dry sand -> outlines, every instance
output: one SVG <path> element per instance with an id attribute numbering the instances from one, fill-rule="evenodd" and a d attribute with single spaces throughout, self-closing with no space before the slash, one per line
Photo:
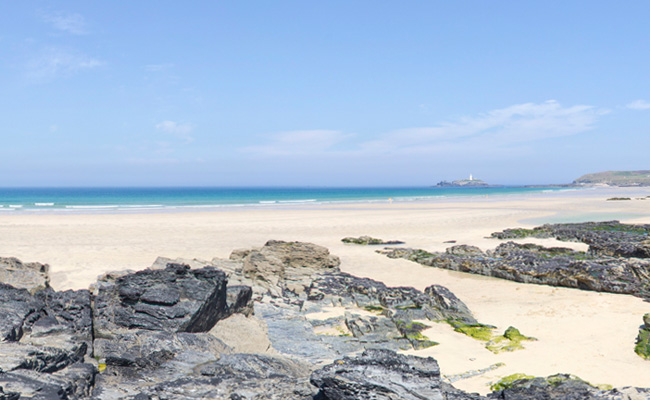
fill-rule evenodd
<path id="1" fill-rule="evenodd" d="M 425 267 L 405 260 L 394 260 L 375 253 L 373 247 L 342 244 L 340 239 L 346 236 L 370 235 L 388 240 L 403 240 L 410 247 L 442 252 L 448 245 L 444 241 L 476 245 L 485 250 L 496 247 L 499 241 L 485 238 L 492 232 L 511 227 L 531 227 L 546 222 L 565 222 L 618 219 L 624 222 L 650 223 L 650 200 L 606 201 L 610 197 L 644 197 L 650 195 L 650 189 L 603 189 L 488 198 L 444 199 L 426 202 L 320 205 L 306 207 L 246 208 L 205 212 L 85 215 L 0 215 L 0 255 L 51 264 L 52 285 L 57 290 L 87 288 L 103 271 L 146 268 L 159 256 L 207 259 L 218 257 L 227 258 L 233 249 L 260 246 L 270 239 L 307 241 L 328 247 L 333 254 L 340 256 L 344 272 L 377 279 L 391 286 L 411 286 L 422 289 L 434 283 L 446 286 L 468 305 L 479 321 L 496 326 L 501 333 L 509 326 L 515 326 L 525 335 L 537 337 L 538 341 L 525 343 L 525 350 L 495 355 L 484 348 L 482 343 L 452 331 L 446 324 L 434 324 L 425 334 L 441 345 L 414 353 L 436 357 L 444 375 L 450 376 L 500 363 L 505 365 L 481 375 L 455 382 L 455 386 L 468 391 L 489 392 L 489 383 L 516 372 L 544 376 L 560 372 L 574 374 L 594 384 L 650 387 L 650 361 L 644 361 L 633 352 L 634 341 L 644 313 L 650 312 L 650 304 L 635 297 L 523 284 Z M 558 245 L 553 240 L 539 243 Z"/>

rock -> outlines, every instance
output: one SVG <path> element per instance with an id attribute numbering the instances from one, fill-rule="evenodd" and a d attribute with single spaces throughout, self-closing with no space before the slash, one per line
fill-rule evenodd
<path id="1" fill-rule="evenodd" d="M 5 392 L 3 388 L 0 385 L 0 400 L 18 400 L 20 397 L 20 393 L 16 392 Z"/>
<path id="2" fill-rule="evenodd" d="M 105 335 L 130 329 L 142 329 L 171 332 L 205 332 L 210 330 L 218 320 L 225 318 L 231 313 L 226 303 L 227 299 L 226 278 L 224 273 L 212 267 L 191 270 L 188 265 L 168 264 L 164 270 L 144 270 L 117 278 L 98 282 L 97 293 L 95 300 L 95 328 L 99 335 Z"/>
<path id="3" fill-rule="evenodd" d="M 368 236 L 361 236 L 356 238 L 354 237 L 346 237 L 341 240 L 343 243 L 363 245 L 391 245 L 404 244 L 404 242 L 395 240 L 385 241 L 382 239 L 375 238 Z"/>
<path id="4" fill-rule="evenodd" d="M 144 387 L 160 385 L 192 375 L 198 366 L 218 360 L 223 354 L 231 353 L 232 349 L 209 333 L 194 333 L 180 332 L 174 333 L 138 330 L 117 334 L 112 339 L 95 339 L 95 356 L 103 361 L 106 369 L 98 376 L 93 393 L 93 399 L 115 399 L 138 395 Z"/>
<path id="5" fill-rule="evenodd" d="M 142 388 L 137 397 L 130 397 L 136 399 L 217 399 L 231 399 L 235 400 L 244 399 L 258 400 L 267 399 L 275 400 L 294 399 L 312 399 L 315 391 L 308 383 L 310 367 L 283 357 L 255 354 L 233 354 L 223 356 L 219 360 L 204 364 L 195 370 L 193 374 L 186 377 L 168 381 Z"/>
<path id="6" fill-rule="evenodd" d="M 557 374 L 545 378 L 525 377 L 519 378 L 515 375 L 505 378 L 492 387 L 497 390 L 487 395 L 489 399 L 519 400 L 626 400 L 650 398 L 650 389 L 629 388 L 608 390 L 602 390 L 577 377 L 566 374 Z"/>
<path id="7" fill-rule="evenodd" d="M 16 258 L 6 258 L 0 257 L 0 282 L 11 285 L 15 288 L 26 289 L 33 294 L 44 289 L 49 288 L 49 265 L 37 263 L 23 263 Z"/>
<path id="8" fill-rule="evenodd" d="M 236 313 L 225 319 L 218 321 L 209 333 L 222 341 L 227 345 L 232 348 L 234 353 L 275 353 L 268 336 L 268 328 L 265 321 L 255 316 L 250 316 L 246 317 L 244 314 Z"/>
<path id="9" fill-rule="evenodd" d="M 96 371 L 94 366 L 85 362 L 85 355 L 92 353 L 92 320 L 90 308 L 90 295 L 88 291 L 77 291 L 55 292 L 50 288 L 39 290 L 34 296 L 25 289 L 19 289 L 0 283 L 0 332 L 3 337 L 3 342 L 0 346 L 0 384 L 7 392 L 18 393 L 20 398 L 53 399 L 84 398 L 89 394 L 94 381 Z"/>
<path id="10" fill-rule="evenodd" d="M 226 305 L 228 314 L 231 315 L 236 313 L 240 313 L 246 316 L 252 315 L 254 310 L 252 298 L 252 289 L 250 286 L 239 285 L 235 286 L 228 286 L 227 289 Z"/>
<path id="11" fill-rule="evenodd" d="M 618 221 L 608 221 L 606 222 L 592 222 L 569 224 L 549 224 L 531 229 L 515 228 L 493 233 L 492 237 L 503 239 L 508 239 L 530 237 L 547 238 L 552 237 L 564 241 L 579 241 L 589 245 L 589 252 L 596 255 L 628 258 L 632 257 L 641 258 L 650 258 L 650 247 L 647 242 L 650 232 L 650 224 L 642 225 L 622 224 Z"/>
<path id="12" fill-rule="evenodd" d="M 440 371 L 437 362 L 432 358 L 423 358 L 398 354 L 388 350 L 371 349 L 363 352 L 361 356 L 353 358 L 346 357 L 313 372 L 310 379 L 311 383 L 319 389 L 319 395 L 321 399 L 335 400 L 344 399 L 398 399 L 402 400 L 417 399 L 445 399 L 441 388 Z"/>
<path id="13" fill-rule="evenodd" d="M 43 303 L 33 296 L 25 289 L 18 289 L 6 284 L 0 283 L 0 341 L 17 341 L 21 339 L 23 335 L 25 325 L 33 323 L 37 318 L 44 305 Z"/>
<path id="14" fill-rule="evenodd" d="M 429 297 L 433 308 L 440 310 L 443 319 L 450 319 L 460 321 L 466 324 L 474 324 L 478 323 L 467 306 L 448 289 L 440 285 L 432 285 L 424 289 L 424 293 Z"/>
<path id="15" fill-rule="evenodd" d="M 457 245 L 446 249 L 446 253 L 451 255 L 464 256 L 485 256 L 484 252 L 479 248 L 475 246 L 463 245 Z"/>
<path id="16" fill-rule="evenodd" d="M 285 291 L 299 295 L 304 293 L 305 289 L 310 286 L 314 274 L 330 271 L 338 271 L 340 260 L 336 256 L 331 256 L 326 248 L 314 244 L 299 242 L 269 241 L 260 249 L 234 251 L 231 255 L 231 260 L 241 260 L 243 264 L 242 271 L 243 276 L 254 281 L 253 288 L 259 287 L 266 292 L 276 297 L 281 297 Z"/>
<path id="17" fill-rule="evenodd" d="M 18 395 L 20 397 L 6 397 L 10 399 L 59 400 L 78 399 L 88 399 L 95 381 L 96 370 L 93 365 L 86 363 L 76 363 L 62 370 L 52 373 L 41 373 L 31 370 L 18 370 L 6 373 L 0 373 L 0 387 L 4 387 L 5 391 L 13 392 L 12 396 Z"/>
<path id="18" fill-rule="evenodd" d="M 406 249 L 399 249 L 383 252 L 390 258 L 405 258 L 429 266 L 489 276 L 526 283 L 542 284 L 616 293 L 629 294 L 650 299 L 650 260 L 619 258 L 589 254 L 559 247 L 548 248 L 533 244 L 522 244 L 507 242 L 499 245 L 495 250 L 481 253 L 465 249 L 458 251 L 455 246 L 444 253 L 430 253 L 422 250 Z"/>
<path id="19" fill-rule="evenodd" d="M 368 317 L 346 312 L 345 317 L 345 324 L 354 337 L 360 339 L 365 342 L 372 342 L 377 348 L 382 344 L 395 345 L 398 349 L 405 350 L 410 349 L 411 345 L 407 340 L 403 340 L 403 335 L 392 320 L 388 318 L 376 316 L 372 316 Z"/>
<path id="20" fill-rule="evenodd" d="M 639 332 L 636 339 L 635 352 L 641 357 L 647 360 L 650 360 L 650 313 L 643 315 L 644 324 L 639 328 Z"/>

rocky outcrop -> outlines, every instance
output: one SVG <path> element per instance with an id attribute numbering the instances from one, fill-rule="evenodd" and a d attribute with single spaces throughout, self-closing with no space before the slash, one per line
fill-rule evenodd
<path id="1" fill-rule="evenodd" d="M 153 268 L 141 271 L 105 274 L 90 291 L 56 292 L 47 287 L 33 292 L 0 283 L 0 399 L 96 399 L 100 400 L 189 399 L 317 399 L 396 398 L 485 399 L 478 395 L 466 393 L 440 381 L 439 367 L 434 359 L 400 355 L 393 350 L 423 348 L 437 344 L 423 335 L 427 321 L 446 321 L 457 329 L 478 330 L 489 328 L 478 323 L 466 305 L 443 286 L 433 285 L 422 291 L 409 287 L 388 287 L 380 282 L 339 272 L 337 259 L 322 247 L 306 243 L 269 241 L 263 248 L 235 251 L 230 260 L 157 260 Z M 318 317 L 332 306 L 343 306 L 346 313 L 325 318 Z M 459 249 L 448 256 L 463 257 L 477 254 L 475 249 Z M 504 335 L 504 340 L 526 338 L 512 327 Z M 511 345 L 495 341 L 494 346 Z"/>
<path id="2" fill-rule="evenodd" d="M 492 237 L 500 239 L 510 239 L 530 237 L 545 238 L 555 238 L 562 241 L 576 241 L 585 243 L 589 245 L 589 253 L 593 255 L 629 258 L 650 258 L 650 225 L 644 225 L 622 224 L 618 221 L 608 221 L 606 222 L 592 222 L 569 224 L 548 224 L 530 229 L 517 228 L 505 230 L 501 232 L 492 233 Z"/>
<path id="3" fill-rule="evenodd" d="M 477 248 L 453 246 L 444 253 L 431 253 L 421 250 L 398 248 L 382 252 L 392 258 L 405 258 L 419 263 L 423 265 L 511 280 L 518 282 L 577 288 L 587 290 L 636 295 L 650 300 L 650 260 L 604 256 L 576 251 L 566 248 L 548 248 L 533 244 L 520 244 L 512 242 L 499 244 L 495 250 L 484 252 Z"/>
<path id="4" fill-rule="evenodd" d="M 557 374 L 546 378 L 538 377 L 524 377 L 520 379 L 512 379 L 508 377 L 496 384 L 495 391 L 487 396 L 491 399 L 514 400 L 623 400 L 646 399 L 650 398 L 650 389 L 631 388 L 609 389 L 601 389 L 577 377 L 566 374 Z"/>
<path id="5" fill-rule="evenodd" d="M 257 293 L 263 294 L 267 293 L 275 297 L 281 297 L 288 292 L 298 295 L 304 293 L 305 289 L 310 286 L 312 279 L 316 274 L 331 271 L 335 272 L 339 270 L 340 261 L 338 257 L 332 256 L 326 248 L 309 243 L 298 242 L 268 241 L 262 248 L 235 250 L 230 256 L 231 261 L 240 261 L 241 266 L 231 271 L 231 275 L 239 275 L 239 279 L 249 283 Z"/>

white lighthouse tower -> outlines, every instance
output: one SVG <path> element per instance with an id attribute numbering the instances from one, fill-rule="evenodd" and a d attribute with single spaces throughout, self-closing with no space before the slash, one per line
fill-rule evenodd
<path id="1" fill-rule="evenodd" d="M 469 180 L 472 181 L 473 179 L 473 177 L 471 173 L 469 176 Z"/>

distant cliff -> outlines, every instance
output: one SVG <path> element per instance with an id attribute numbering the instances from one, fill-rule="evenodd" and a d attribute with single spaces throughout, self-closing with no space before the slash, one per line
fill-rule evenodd
<path id="1" fill-rule="evenodd" d="M 621 186 L 650 186 L 650 170 L 640 170 L 638 171 L 610 171 L 587 174 L 582 176 L 574 181 L 573 183 L 577 185 L 598 185 Z"/>
<path id="2" fill-rule="evenodd" d="M 435 186 L 440 187 L 487 187 L 491 185 L 479 179 L 463 179 L 461 180 L 455 180 L 451 182 L 447 181 L 442 181 Z"/>

